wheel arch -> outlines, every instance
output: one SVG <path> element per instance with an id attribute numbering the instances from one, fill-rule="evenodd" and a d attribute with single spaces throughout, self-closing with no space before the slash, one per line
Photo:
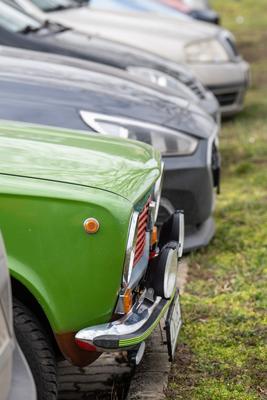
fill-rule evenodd
<path id="1" fill-rule="evenodd" d="M 16 277 L 12 276 L 11 277 L 12 295 L 32 311 L 43 327 L 48 335 L 51 343 L 56 354 L 59 355 L 60 351 L 56 340 L 51 326 L 47 317 L 42 307 L 30 290 L 19 280 Z"/>

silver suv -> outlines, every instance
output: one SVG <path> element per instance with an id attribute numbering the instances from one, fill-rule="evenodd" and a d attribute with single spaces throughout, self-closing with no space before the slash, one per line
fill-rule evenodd
<path id="1" fill-rule="evenodd" d="M 12 302 L 10 281 L 4 247 L 2 238 L 0 234 L 0 400 L 36 400 L 36 396 L 35 385 L 30 371 L 26 361 L 15 339 L 13 327 Z"/>

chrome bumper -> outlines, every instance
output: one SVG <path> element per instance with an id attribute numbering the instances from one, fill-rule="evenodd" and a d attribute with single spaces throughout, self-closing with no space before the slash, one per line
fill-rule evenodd
<path id="1" fill-rule="evenodd" d="M 114 351 L 131 349 L 137 346 L 147 339 L 168 309 L 173 299 L 176 292 L 176 280 L 178 268 L 178 260 L 182 255 L 184 239 L 184 214 L 180 211 L 176 211 L 162 226 L 159 239 L 157 256 L 154 256 L 148 263 L 146 274 L 143 280 L 144 291 L 137 299 L 129 312 L 119 319 L 103 324 L 86 328 L 79 331 L 75 336 L 76 344 L 81 348 L 88 351 Z"/>
<path id="2" fill-rule="evenodd" d="M 95 347 L 95 351 L 117 351 L 121 349 L 129 349 L 138 345 L 147 339 L 168 309 L 174 295 L 168 300 L 158 297 L 154 301 L 150 299 L 149 289 L 133 307 L 131 311 L 120 319 L 109 323 L 83 329 L 76 334 L 75 339 L 78 341 L 84 342 Z"/>

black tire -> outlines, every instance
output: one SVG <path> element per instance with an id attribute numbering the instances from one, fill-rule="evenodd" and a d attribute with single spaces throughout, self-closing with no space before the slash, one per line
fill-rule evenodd
<path id="1" fill-rule="evenodd" d="M 19 344 L 27 360 L 33 375 L 36 385 L 38 400 L 57 400 L 57 381 L 56 362 L 54 352 L 48 336 L 40 323 L 29 309 L 22 303 L 16 299 L 14 299 L 13 304 L 15 333 Z"/>

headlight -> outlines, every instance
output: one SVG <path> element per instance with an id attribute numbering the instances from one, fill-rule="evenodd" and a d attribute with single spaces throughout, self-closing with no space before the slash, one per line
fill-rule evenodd
<path id="1" fill-rule="evenodd" d="M 133 75 L 137 76 L 154 84 L 172 91 L 174 91 L 182 97 L 196 101 L 198 99 L 196 95 L 190 88 L 186 86 L 186 82 L 188 82 L 188 77 L 184 76 L 181 77 L 181 81 L 167 74 L 160 71 L 147 68 L 139 67 L 128 67 L 128 72 Z"/>
<path id="2" fill-rule="evenodd" d="M 181 84 L 178 80 L 171 76 L 163 72 L 156 70 L 148 68 L 142 67 L 128 67 L 127 70 L 130 74 L 137 76 L 141 78 L 149 81 L 152 83 L 162 87 L 167 88 L 171 90 L 175 90 L 179 89 L 182 85 Z"/>
<path id="3" fill-rule="evenodd" d="M 186 60 L 187 62 L 198 63 L 221 62 L 225 62 L 229 60 L 228 54 L 221 43 L 215 39 L 207 40 L 196 42 L 190 44 L 185 47 Z"/>
<path id="4" fill-rule="evenodd" d="M 97 132 L 102 134 L 109 135 L 141 141 L 151 145 L 158 150 L 165 156 L 186 155 L 190 155 L 196 150 L 198 143 L 197 139 L 179 132 L 160 126 L 132 119 L 108 116 L 100 114 L 96 114 L 85 111 L 80 111 L 80 114 L 83 120 L 86 124 Z"/>
<path id="5" fill-rule="evenodd" d="M 178 257 L 176 244 L 174 242 L 168 244 L 160 250 L 158 256 L 152 259 L 149 264 L 147 274 L 146 287 L 154 289 L 155 295 L 164 298 L 169 299 L 174 291 L 176 286 L 176 282 L 178 270 Z"/>

